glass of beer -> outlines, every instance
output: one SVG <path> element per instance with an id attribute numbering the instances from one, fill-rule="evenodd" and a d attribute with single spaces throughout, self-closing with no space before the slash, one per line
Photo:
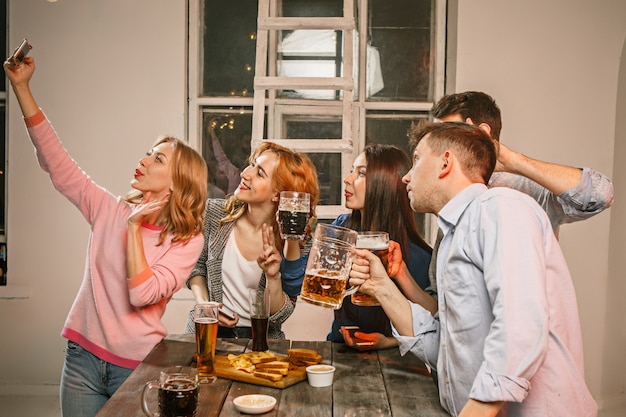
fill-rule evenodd
<path id="1" fill-rule="evenodd" d="M 285 240 L 304 240 L 306 236 L 306 228 L 310 215 L 310 195 L 304 192 L 288 191 L 282 191 L 280 194 L 279 209 L 279 225 L 281 238 Z"/>
<path id="2" fill-rule="evenodd" d="M 357 235 L 356 231 L 342 227 L 318 223 L 315 230 L 300 296 L 303 300 L 316 305 L 337 309 L 341 307 L 344 297 L 356 291 L 358 287 L 347 289 L 349 274 L 354 256 L 354 251 Z"/>
<path id="3" fill-rule="evenodd" d="M 252 351 L 261 352 L 269 350 L 268 343 L 269 311 L 270 311 L 270 293 L 268 289 L 261 290 L 255 289 L 249 289 L 249 298 L 250 314 L 252 334 Z"/>
<path id="4" fill-rule="evenodd" d="M 214 365 L 216 344 L 218 329 L 219 302 L 208 302 L 194 305 L 194 318 L 197 353 L 197 366 L 200 383 L 213 383 L 217 378 Z"/>
<path id="5" fill-rule="evenodd" d="M 385 269 L 388 269 L 389 237 L 387 232 L 373 231 L 363 232 L 358 234 L 356 242 L 356 248 L 361 249 L 367 249 L 379 257 Z M 380 306 L 380 304 L 375 297 L 356 291 L 351 297 L 351 302 L 356 305 L 363 306 Z"/>
<path id="6" fill-rule="evenodd" d="M 160 371 L 159 381 L 152 381 L 145 384 L 141 395 L 142 409 L 145 415 L 151 417 L 194 417 L 196 414 L 199 390 L 197 369 L 184 366 L 171 366 Z M 158 413 L 152 413 L 148 404 L 147 394 L 153 388 L 158 389 Z"/>

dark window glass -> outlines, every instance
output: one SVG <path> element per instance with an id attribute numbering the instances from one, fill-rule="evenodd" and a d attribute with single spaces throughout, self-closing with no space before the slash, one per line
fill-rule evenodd
<path id="1" fill-rule="evenodd" d="M 431 54 L 431 20 L 433 5 L 433 0 L 370 0 L 369 4 L 370 28 L 369 46 L 376 49 L 368 51 L 368 67 L 372 71 L 380 71 L 384 87 L 370 97 L 371 100 L 388 101 L 428 101 L 432 100 L 431 84 L 433 75 L 433 62 Z M 380 55 L 377 60 L 374 55 Z"/>
<path id="2" fill-rule="evenodd" d="M 202 96 L 252 96 L 254 75 L 256 42 L 257 14 L 258 8 L 257 1 L 249 0 L 230 0 L 226 1 L 204 1 L 204 26 L 202 26 L 204 47 L 202 82 Z"/>

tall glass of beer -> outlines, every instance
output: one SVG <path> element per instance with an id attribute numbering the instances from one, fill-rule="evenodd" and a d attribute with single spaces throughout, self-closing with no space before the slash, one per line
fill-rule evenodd
<path id="1" fill-rule="evenodd" d="M 269 350 L 268 343 L 269 314 L 270 310 L 270 291 L 267 289 L 262 290 L 254 289 L 249 289 L 249 298 L 250 314 L 252 334 L 252 351 L 261 352 Z"/>
<path id="2" fill-rule="evenodd" d="M 217 378 L 214 365 L 216 344 L 218 329 L 219 302 L 209 302 L 194 305 L 194 319 L 196 340 L 197 352 L 197 365 L 199 380 L 202 383 L 213 383 Z"/>
<path id="3" fill-rule="evenodd" d="M 361 249 L 367 249 L 379 257 L 385 269 L 388 269 L 389 237 L 387 232 L 373 231 L 363 232 L 358 234 L 356 242 L 356 248 Z M 351 297 L 351 302 L 356 305 L 363 306 L 379 306 L 380 304 L 375 297 L 356 291 Z"/>
<path id="4" fill-rule="evenodd" d="M 349 274 L 354 256 L 354 251 L 357 235 L 356 231 L 342 227 L 318 223 L 316 227 L 308 260 L 300 297 L 304 301 L 317 305 L 337 309 L 341 307 L 344 297 L 353 293 L 358 287 L 347 289 Z"/>
<path id="5" fill-rule="evenodd" d="M 281 238 L 285 240 L 304 240 L 306 236 L 306 228 L 310 215 L 310 195 L 304 192 L 286 191 L 282 191 L 280 194 L 279 209 L 279 226 Z"/>

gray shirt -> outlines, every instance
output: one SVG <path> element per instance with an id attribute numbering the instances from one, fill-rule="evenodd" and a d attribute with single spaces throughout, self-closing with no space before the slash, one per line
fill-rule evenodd
<path id="1" fill-rule="evenodd" d="M 585 384 L 582 342 L 575 294 L 568 268 L 545 211 L 531 197 L 503 186 L 489 189 L 483 184 L 474 184 L 463 190 L 440 211 L 438 219 L 443 235 L 437 260 L 438 312 L 434 317 L 419 305 L 411 303 L 414 337 L 400 337 L 394 329 L 402 355 L 410 351 L 438 371 L 441 405 L 453 415 L 457 415 L 469 398 L 486 402 L 503 401 L 507 402 L 500 414 L 510 416 L 596 416 L 597 407 Z"/>

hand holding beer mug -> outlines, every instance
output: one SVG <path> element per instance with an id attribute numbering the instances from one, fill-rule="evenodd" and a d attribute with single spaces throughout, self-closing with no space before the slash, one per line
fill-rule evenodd
<path id="1" fill-rule="evenodd" d="M 346 290 L 349 274 L 354 256 L 354 251 L 357 236 L 357 232 L 347 228 L 319 223 L 316 228 L 307 264 L 305 276 L 302 287 L 300 298 L 307 302 L 325 307 L 329 307 L 337 309 L 341 307 L 344 296 L 350 295 L 359 288 L 355 287 Z"/>
<path id="2" fill-rule="evenodd" d="M 387 232 L 371 231 L 369 232 L 362 232 L 358 234 L 356 242 L 356 249 L 367 249 L 379 257 L 386 271 L 388 269 L 389 237 Z M 356 305 L 363 306 L 380 306 L 380 304 L 375 297 L 357 291 L 352 295 L 351 302 Z"/>
<path id="3" fill-rule="evenodd" d="M 152 381 L 145 384 L 141 396 L 142 408 L 146 416 L 153 417 L 194 417 L 196 414 L 198 398 L 198 376 L 197 369 L 183 366 L 172 366 L 161 370 L 159 381 Z M 152 388 L 158 388 L 158 414 L 152 413 L 148 405 L 147 394 Z"/>
<path id="4" fill-rule="evenodd" d="M 269 312 L 270 310 L 270 291 L 267 289 L 263 290 L 251 289 L 249 291 L 249 298 L 250 314 L 252 333 L 252 350 L 258 352 L 263 352 L 269 350 L 268 343 Z"/>
<path id="5" fill-rule="evenodd" d="M 217 378 L 214 366 L 216 343 L 218 328 L 219 303 L 215 302 L 208 302 L 194 305 L 194 318 L 197 353 L 197 366 L 200 383 L 209 383 L 214 382 Z"/>
<path id="6" fill-rule="evenodd" d="M 306 236 L 306 228 L 310 215 L 310 195 L 304 192 L 286 191 L 282 191 L 280 194 L 279 208 L 279 225 L 281 238 L 285 240 L 304 240 Z"/>

